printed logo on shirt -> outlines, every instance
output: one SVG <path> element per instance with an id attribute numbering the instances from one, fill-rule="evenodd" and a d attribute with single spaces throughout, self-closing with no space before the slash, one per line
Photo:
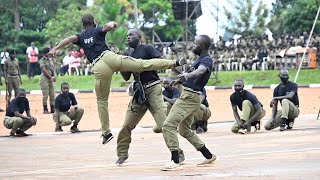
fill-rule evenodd
<path id="1" fill-rule="evenodd" d="M 84 39 L 84 43 L 86 44 L 93 43 L 93 37 L 91 37 L 87 39 Z"/>

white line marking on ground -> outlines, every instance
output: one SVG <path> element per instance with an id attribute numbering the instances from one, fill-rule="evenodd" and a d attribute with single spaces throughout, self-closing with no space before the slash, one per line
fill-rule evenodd
<path id="1" fill-rule="evenodd" d="M 168 162 L 166 160 L 162 160 L 160 161 L 151 161 L 145 162 L 129 163 L 125 163 L 124 166 L 119 167 L 115 164 L 99 165 L 91 165 L 74 167 L 66 168 L 45 169 L 41 170 L 23 171 L 17 172 L 19 171 L 0 171 L 0 176 L 6 176 L 23 175 L 27 175 L 46 174 L 56 172 L 62 172 L 68 170 L 76 170 L 92 168 L 119 168 L 128 166 L 133 165 L 155 164 L 156 164 Z M 282 150 L 268 151 L 261 152 L 257 152 L 238 154 L 230 155 L 226 155 L 218 156 L 221 158 L 227 158 L 234 157 L 247 156 L 263 154 L 283 153 L 292 152 L 300 152 L 316 150 L 320 150 L 320 147 L 316 147 L 314 148 L 293 149 Z M 202 160 L 204 158 L 190 158 L 192 159 L 188 159 L 188 161 L 198 160 Z"/>

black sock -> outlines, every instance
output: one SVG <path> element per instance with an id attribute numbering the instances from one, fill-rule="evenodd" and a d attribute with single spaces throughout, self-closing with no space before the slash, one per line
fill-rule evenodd
<path id="1" fill-rule="evenodd" d="M 178 151 L 171 151 L 171 157 L 172 155 L 171 160 L 172 160 L 176 163 L 178 164 L 179 162 L 179 156 Z"/>
<path id="2" fill-rule="evenodd" d="M 200 149 L 200 151 L 206 159 L 211 159 L 212 157 L 212 155 L 210 151 L 204 146 Z"/>

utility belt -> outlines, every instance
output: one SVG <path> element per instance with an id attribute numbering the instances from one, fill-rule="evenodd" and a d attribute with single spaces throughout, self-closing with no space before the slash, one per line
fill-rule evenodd
<path id="1" fill-rule="evenodd" d="M 19 76 L 16 74 L 9 74 L 8 77 L 13 78 L 15 78 Z"/>
<path id="2" fill-rule="evenodd" d="M 160 80 L 156 80 L 158 81 L 149 82 L 143 85 L 144 88 L 149 88 L 160 83 Z"/>
<path id="3" fill-rule="evenodd" d="M 186 91 L 194 93 L 201 95 L 202 95 L 202 92 L 200 91 L 192 90 L 194 89 L 187 87 L 182 88 Z"/>
<path id="4" fill-rule="evenodd" d="M 92 64 L 93 67 L 101 58 L 102 58 L 105 53 L 109 51 L 110 50 L 106 50 L 102 52 L 97 58 L 93 60 L 91 64 Z"/>

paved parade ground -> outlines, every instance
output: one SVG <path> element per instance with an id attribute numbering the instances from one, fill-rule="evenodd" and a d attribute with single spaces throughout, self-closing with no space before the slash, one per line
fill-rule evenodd
<path id="1" fill-rule="evenodd" d="M 94 94 L 76 94 L 79 104 L 85 108 L 85 114 L 78 127 L 86 132 L 71 135 L 68 127 L 63 127 L 64 133 L 53 133 L 54 125 L 51 115 L 42 115 L 41 95 L 27 95 L 30 101 L 32 114 L 38 118 L 38 124 L 26 132 L 34 135 L 27 137 L 17 137 L 13 138 L 7 137 L 10 131 L 1 126 L 0 131 L 0 179 L 130 179 L 213 179 L 217 178 L 230 179 L 320 179 L 320 120 L 316 120 L 318 111 L 320 107 L 320 88 L 300 88 L 299 93 L 301 114 L 295 121 L 294 129 L 290 131 L 280 132 L 278 128 L 269 132 L 263 129 L 258 132 L 244 135 L 234 134 L 230 132 L 233 116 L 228 97 L 233 90 L 217 90 L 208 92 L 208 98 L 213 115 L 209 121 L 209 129 L 207 133 L 199 135 L 209 149 L 221 159 L 217 163 L 209 167 L 196 167 L 197 163 L 203 160 L 201 153 L 196 151 L 185 139 L 179 136 L 180 146 L 184 151 L 186 158 L 186 163 L 181 171 L 165 172 L 158 169 L 170 160 L 170 153 L 166 146 L 161 134 L 154 134 L 151 127 L 154 123 L 149 113 L 145 116 L 132 134 L 132 141 L 129 152 L 130 157 L 121 168 L 115 165 L 116 158 L 116 139 L 120 128 L 124 120 L 125 109 L 130 99 L 125 93 L 111 93 L 109 106 L 112 131 L 116 137 L 104 146 L 101 143 L 98 119 Z M 271 110 L 268 106 L 272 96 L 272 89 L 254 89 L 249 91 L 254 93 L 262 103 L 267 111 L 266 117 L 271 116 Z M 262 125 L 266 122 L 267 118 L 263 118 Z"/>

